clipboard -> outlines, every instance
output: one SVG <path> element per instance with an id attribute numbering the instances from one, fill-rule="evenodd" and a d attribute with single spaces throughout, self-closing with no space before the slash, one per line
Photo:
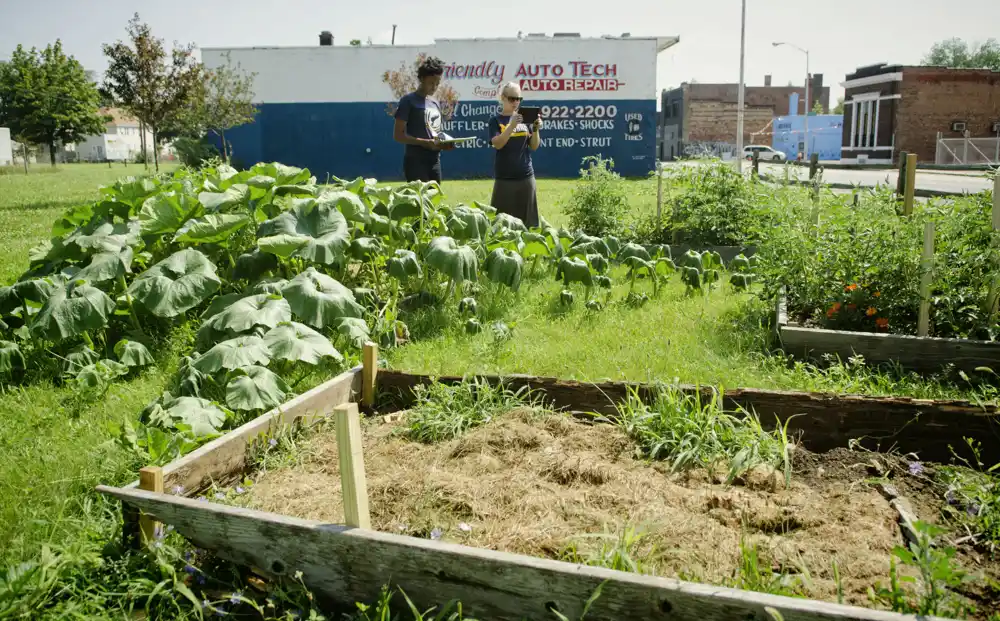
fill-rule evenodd
<path id="1" fill-rule="evenodd" d="M 449 136 L 447 137 L 443 137 L 436 142 L 443 145 L 448 145 L 462 143 L 476 140 L 476 137 L 472 137 L 454 138 Z"/>

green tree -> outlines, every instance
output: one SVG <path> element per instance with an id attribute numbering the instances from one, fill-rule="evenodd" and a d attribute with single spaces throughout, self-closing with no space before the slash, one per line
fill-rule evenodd
<path id="1" fill-rule="evenodd" d="M 362 41 L 359 39 L 351 39 L 349 43 L 350 45 L 355 47 L 359 47 L 362 45 Z"/>
<path id="2" fill-rule="evenodd" d="M 837 103 L 832 112 L 834 114 L 844 114 L 844 106 L 845 100 L 844 96 L 838 97 Z"/>
<path id="3" fill-rule="evenodd" d="M 823 106 L 820 100 L 815 100 L 814 104 L 812 108 L 812 112 L 816 114 L 823 114 L 824 110 Z"/>
<path id="4" fill-rule="evenodd" d="M 80 63 L 63 52 L 62 43 L 58 40 L 43 50 L 25 50 L 20 44 L 12 55 L 11 60 L 0 65 L 0 126 L 8 127 L 19 142 L 49 146 L 51 165 L 56 165 L 56 144 L 73 144 L 89 136 L 104 133 L 105 121 L 99 112 L 99 94 Z"/>
<path id="5" fill-rule="evenodd" d="M 227 52 L 224 64 L 214 69 L 203 69 L 203 81 L 191 94 L 189 104 L 183 108 L 178 115 L 176 133 L 201 139 L 206 133 L 213 133 L 219 137 L 223 146 L 223 157 L 229 163 L 231 153 L 224 132 L 230 128 L 254 122 L 257 110 L 253 103 L 253 80 L 256 74 L 245 72 L 238 64 L 233 65 Z"/>
<path id="6" fill-rule="evenodd" d="M 958 68 L 986 68 L 1000 72 L 1000 43 L 995 39 L 991 38 L 981 43 L 971 43 L 958 38 L 951 38 L 946 40 L 935 43 L 922 60 L 922 64 Z"/>
<path id="7" fill-rule="evenodd" d="M 178 124 L 178 119 L 203 87 L 202 66 L 194 60 L 193 45 L 181 47 L 175 46 L 168 56 L 162 40 L 154 37 L 148 24 L 142 23 L 137 12 L 129 22 L 127 29 L 129 41 L 103 45 L 103 50 L 109 61 L 102 90 L 105 95 L 140 121 L 141 125 L 153 134 L 154 165 L 158 171 L 158 142 L 161 132 Z"/>

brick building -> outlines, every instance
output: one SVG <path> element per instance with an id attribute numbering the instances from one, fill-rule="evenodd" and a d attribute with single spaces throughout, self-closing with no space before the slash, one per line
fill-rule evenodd
<path id="1" fill-rule="evenodd" d="M 844 129 L 842 139 L 842 163 L 865 163 L 896 163 L 900 152 L 915 153 L 919 162 L 935 163 L 938 139 L 996 139 L 1000 132 L 1000 72 L 983 69 L 952 69 L 940 67 L 891 65 L 879 64 L 860 68 L 848 75 L 843 83 L 845 90 Z"/>
<path id="2" fill-rule="evenodd" d="M 737 123 L 738 84 L 715 84 L 683 83 L 680 87 L 662 92 L 660 124 L 662 128 L 661 159 L 670 160 L 680 156 L 709 152 L 719 155 L 734 151 Z M 805 102 L 804 86 L 775 87 L 770 84 L 772 76 L 765 76 L 765 86 L 745 86 L 744 131 L 744 144 L 749 144 L 754 133 L 765 131 L 775 116 L 787 114 L 800 114 L 812 109 L 818 100 L 824 111 L 829 111 L 830 88 L 823 85 L 823 74 L 813 74 L 810 89 L 811 106 Z M 798 111 L 788 110 L 791 94 L 798 94 L 801 105 Z M 770 144 L 770 136 L 762 141 Z"/>

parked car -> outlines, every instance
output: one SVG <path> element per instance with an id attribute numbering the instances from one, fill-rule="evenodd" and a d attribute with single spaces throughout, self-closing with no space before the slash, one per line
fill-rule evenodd
<path id="1" fill-rule="evenodd" d="M 743 153 L 744 158 L 752 161 L 754 152 L 758 152 L 760 161 L 771 161 L 782 162 L 786 160 L 786 155 L 782 152 L 776 150 L 769 146 L 763 145 L 749 145 L 744 148 Z"/>

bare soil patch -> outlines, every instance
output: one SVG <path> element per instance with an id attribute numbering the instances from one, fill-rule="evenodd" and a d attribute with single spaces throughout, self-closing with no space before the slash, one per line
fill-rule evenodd
<path id="1" fill-rule="evenodd" d="M 866 456 L 843 449 L 820 455 L 796 449 L 791 484 L 786 490 L 782 474 L 760 468 L 731 485 L 724 484 L 725 469 L 672 474 L 663 464 L 635 460 L 631 441 L 615 426 L 586 424 L 561 415 L 514 411 L 453 441 L 431 445 L 411 442 L 395 434 L 402 424 L 369 419 L 364 428 L 364 452 L 373 529 L 425 537 L 440 534 L 443 539 L 478 547 L 551 558 L 563 558 L 571 546 L 583 551 L 599 543 L 594 534 L 619 532 L 628 525 L 645 534 L 633 552 L 647 573 L 727 585 L 739 567 L 741 538 L 757 547 L 772 570 L 802 576 L 804 596 L 831 601 L 838 599 L 832 564 L 838 564 L 846 603 L 868 605 L 867 588 L 877 582 L 888 582 L 891 548 L 903 542 L 895 512 L 875 488 L 867 484 Z M 333 433 L 320 433 L 307 440 L 304 459 L 297 466 L 261 473 L 250 494 L 250 506 L 267 511 L 335 523 L 343 521 L 336 438 Z M 917 512 L 931 509 L 917 502 Z"/>

